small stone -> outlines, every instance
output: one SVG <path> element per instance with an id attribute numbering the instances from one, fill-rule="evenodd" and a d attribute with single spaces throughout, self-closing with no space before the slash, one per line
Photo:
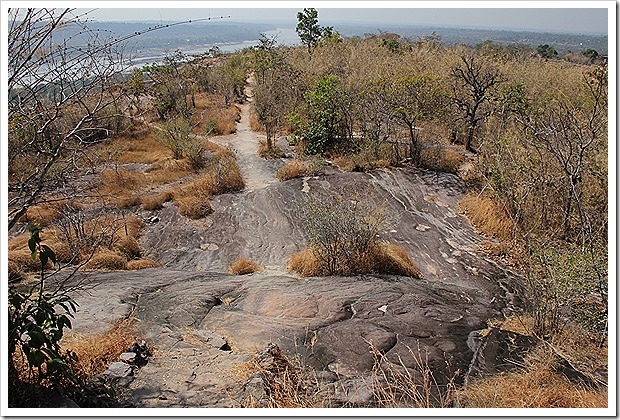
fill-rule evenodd
<path id="1" fill-rule="evenodd" d="M 426 225 L 420 224 L 416 226 L 416 230 L 423 232 L 425 232 L 431 229 L 431 227 Z"/>
<path id="2" fill-rule="evenodd" d="M 126 363 L 122 362 L 113 362 L 106 371 L 103 372 L 103 376 L 104 375 L 115 378 L 124 378 L 132 375 L 133 373 L 132 367 Z"/>
<path id="3" fill-rule="evenodd" d="M 193 333 L 196 338 L 205 343 L 213 347 L 217 348 L 221 350 L 229 350 L 230 348 L 226 339 L 220 335 L 217 334 L 211 331 L 197 331 Z"/>
<path id="4" fill-rule="evenodd" d="M 126 353 L 122 353 L 119 358 L 121 362 L 124 362 L 130 364 L 135 362 L 136 360 L 137 354 L 133 352 L 124 352 Z"/>

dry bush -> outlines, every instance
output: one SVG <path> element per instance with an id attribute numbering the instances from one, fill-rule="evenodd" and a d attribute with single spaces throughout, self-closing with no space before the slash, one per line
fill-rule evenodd
<path id="1" fill-rule="evenodd" d="M 265 159 L 275 159 L 283 158 L 287 155 L 281 148 L 274 144 L 270 151 L 268 147 L 266 141 L 260 140 L 258 144 L 258 156 Z"/>
<path id="2" fill-rule="evenodd" d="M 491 199 L 476 194 L 468 193 L 459 203 L 459 209 L 480 232 L 486 235 L 500 239 L 509 239 L 512 233 L 514 226 L 508 214 L 497 204 Z"/>
<path id="3" fill-rule="evenodd" d="M 112 163 L 124 164 L 129 163 L 139 163 L 150 164 L 163 159 L 169 156 L 170 152 L 158 142 L 153 130 L 143 131 L 139 136 L 131 135 L 118 137 L 104 147 L 100 153 L 100 158 Z"/>
<path id="4" fill-rule="evenodd" d="M 277 172 L 276 177 L 281 181 L 287 180 L 308 175 L 309 168 L 307 164 L 297 159 L 293 159 L 280 168 Z"/>
<path id="5" fill-rule="evenodd" d="M 236 132 L 236 124 L 240 117 L 240 111 L 238 107 L 234 105 L 230 105 L 229 107 L 223 107 L 213 104 L 209 104 L 199 108 L 199 103 L 197 102 L 198 111 L 194 115 L 194 123 L 197 124 L 195 131 L 209 135 L 228 135 Z"/>
<path id="6" fill-rule="evenodd" d="M 302 276 L 306 277 L 317 276 L 323 276 L 328 275 L 328 272 L 323 261 L 318 258 L 313 251 L 309 249 L 305 249 L 298 253 L 291 256 L 288 266 L 289 270 L 296 272 Z"/>
<path id="7" fill-rule="evenodd" d="M 167 158 L 158 161 L 149 166 L 145 171 L 145 176 L 147 181 L 147 185 L 152 186 L 158 186 L 174 182 L 195 172 L 194 171 L 190 163 L 187 159 L 182 159 L 176 160 L 171 158 Z"/>
<path id="8" fill-rule="evenodd" d="M 398 407 L 421 408 L 447 408 L 452 407 L 455 396 L 456 386 L 455 382 L 458 374 L 449 372 L 450 376 L 445 384 L 441 383 L 429 365 L 428 352 L 422 352 L 419 346 L 415 350 L 407 346 L 407 351 L 405 355 L 398 355 L 398 364 L 392 361 L 372 344 L 368 343 L 374 358 L 372 388 L 376 406 L 393 408 Z M 414 369 L 408 367 L 403 360 L 403 357 L 412 358 Z"/>
<path id="9" fill-rule="evenodd" d="M 371 252 L 367 257 L 367 262 L 368 266 L 367 271 L 371 273 L 384 274 L 389 274 L 405 276 L 417 278 L 423 278 L 422 273 L 406 252 L 401 246 L 394 244 L 385 244 L 381 243 L 372 248 Z"/>
<path id="10" fill-rule="evenodd" d="M 120 354 L 126 351 L 129 346 L 137 340 L 137 333 L 134 326 L 130 320 L 123 320 L 114 325 L 109 331 L 101 334 L 88 336 L 76 333 L 72 333 L 64 337 L 61 343 L 61 348 L 72 351 L 76 354 L 78 361 L 74 363 L 73 368 L 77 376 L 85 380 L 106 370 L 111 363 L 119 360 Z"/>
<path id="11" fill-rule="evenodd" d="M 337 274 L 388 274 L 412 277 L 415 278 L 423 278 L 423 274 L 411 259 L 404 249 L 398 245 L 394 244 L 376 244 L 368 253 L 361 256 L 352 256 L 352 260 L 342 262 L 341 267 Z M 331 274 L 327 264 L 311 249 L 306 249 L 290 257 L 288 269 L 295 272 L 305 277 L 311 277 L 326 276 Z"/>
<path id="12" fill-rule="evenodd" d="M 127 235 L 123 235 L 113 243 L 113 250 L 119 254 L 123 256 L 128 260 L 137 259 L 142 256 L 143 250 L 136 238 L 132 236 Z"/>
<path id="13" fill-rule="evenodd" d="M 526 359 L 524 368 L 480 379 L 471 383 L 464 390 L 459 392 L 459 403 L 465 407 L 496 408 L 581 408 L 608 407 L 607 390 L 595 390 L 573 383 L 565 376 L 557 371 L 556 365 L 558 361 L 557 357 L 548 347 L 543 346 L 531 353 Z"/>
<path id="14" fill-rule="evenodd" d="M 160 263 L 154 260 L 147 258 L 141 258 L 143 259 L 132 260 L 127 262 L 127 270 L 139 270 L 151 268 L 159 268 L 163 266 Z"/>
<path id="15" fill-rule="evenodd" d="M 207 166 L 200 175 L 187 183 L 178 187 L 173 190 L 175 203 L 177 203 L 181 214 L 190 218 L 195 219 L 201 218 L 206 216 L 212 212 L 209 202 L 212 196 L 227 193 L 239 191 L 245 187 L 245 184 L 233 152 L 227 149 L 220 149 L 213 156 Z"/>
<path id="16" fill-rule="evenodd" d="M 356 168 L 355 164 L 351 158 L 347 156 L 338 156 L 333 158 L 332 159 L 332 163 L 338 167 L 338 168 L 344 172 L 353 172 Z"/>
<path id="17" fill-rule="evenodd" d="M 13 261 L 9 260 L 7 266 L 8 281 L 11 283 L 12 282 L 17 282 L 23 279 L 25 275 L 18 265 Z"/>
<path id="18" fill-rule="evenodd" d="M 174 197 L 174 193 L 169 190 L 161 192 L 155 195 L 147 196 L 143 196 L 141 199 L 142 208 L 145 210 L 158 210 L 162 208 L 164 203 L 167 202 L 172 201 Z"/>
<path id="19" fill-rule="evenodd" d="M 263 269 L 263 267 L 246 258 L 239 258 L 230 265 L 228 269 L 228 273 L 235 275 L 243 275 L 250 274 Z"/>
<path id="20" fill-rule="evenodd" d="M 94 254 L 86 264 L 86 268 L 94 270 L 127 270 L 127 259 L 123 256 L 111 251 L 107 250 L 103 250 Z"/>
<path id="21" fill-rule="evenodd" d="M 439 146 L 440 147 L 432 147 L 422 150 L 420 154 L 420 166 L 429 169 L 447 173 L 458 174 L 460 168 L 466 160 L 465 156 L 463 154 L 456 150 Z"/>
<path id="22" fill-rule="evenodd" d="M 40 204 L 29 208 L 24 215 L 20 220 L 26 222 L 34 223 L 38 224 L 42 227 L 46 227 L 52 224 L 61 214 L 59 208 L 56 206 L 52 206 L 44 204 Z"/>
<path id="23" fill-rule="evenodd" d="M 260 122 L 258 118 L 254 104 L 253 103 L 251 107 L 250 118 L 250 129 L 255 132 L 265 132 L 265 128 L 264 127 Z"/>

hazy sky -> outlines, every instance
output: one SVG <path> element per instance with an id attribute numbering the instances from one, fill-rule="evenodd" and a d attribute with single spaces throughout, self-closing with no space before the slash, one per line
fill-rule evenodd
<path id="1" fill-rule="evenodd" d="M 338 2 L 339 8 L 332 8 L 328 3 L 295 2 L 269 2 L 265 8 L 265 2 L 231 2 L 223 4 L 234 4 L 235 8 L 208 8 L 209 2 L 117 2 L 99 2 L 105 6 L 89 13 L 90 17 L 96 20 L 130 21 L 135 20 L 176 21 L 221 16 L 231 16 L 231 20 L 251 21 L 258 22 L 269 20 L 285 20 L 293 26 L 296 22 L 296 12 L 301 10 L 304 6 L 315 6 L 319 12 L 319 19 L 322 24 L 339 21 L 383 23 L 406 23 L 415 25 L 472 27 L 517 30 L 521 29 L 542 31 L 578 33 L 608 33 L 608 8 L 610 4 L 615 14 L 615 2 L 574 2 L 579 8 L 561 7 L 568 2 L 543 2 L 544 8 L 533 8 L 540 2 L 510 2 L 511 8 L 498 8 L 502 2 L 448 2 L 441 8 L 436 7 L 440 2 L 434 2 L 435 8 L 419 8 L 420 2 L 389 2 L 390 6 L 400 6 L 396 8 L 387 8 L 381 2 L 365 3 L 366 8 L 360 8 L 358 2 Z M 135 8 L 118 9 L 119 5 L 128 5 Z M 445 7 L 458 4 L 459 8 Z M 80 12 L 93 9 L 78 9 Z M 206 7 L 197 9 L 197 5 Z M 223 3 L 214 4 L 221 7 Z"/>

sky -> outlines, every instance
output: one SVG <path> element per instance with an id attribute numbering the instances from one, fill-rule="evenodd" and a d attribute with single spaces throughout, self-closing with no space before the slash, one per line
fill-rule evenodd
<path id="1" fill-rule="evenodd" d="M 96 3 L 97 9 L 79 7 L 78 12 L 91 11 L 87 14 L 94 20 L 131 21 L 139 20 L 174 21 L 231 15 L 231 20 L 259 22 L 281 20 L 293 26 L 296 22 L 296 13 L 304 7 L 317 7 L 321 25 L 333 22 L 361 22 L 407 24 L 419 26 L 448 26 L 549 32 L 608 34 L 608 6 L 615 14 L 615 2 L 534 2 L 530 1 L 510 2 L 374 2 L 260 2 L 163 2 L 127 2 L 109 1 Z M 90 2 L 69 2 L 73 4 L 89 6 Z M 222 9 L 221 5 L 234 6 Z"/>

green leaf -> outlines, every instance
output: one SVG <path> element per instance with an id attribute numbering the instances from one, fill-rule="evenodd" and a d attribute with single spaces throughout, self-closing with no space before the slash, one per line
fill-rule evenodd
<path id="1" fill-rule="evenodd" d="M 56 263 L 56 255 L 52 249 L 51 249 L 46 245 L 42 245 L 43 252 L 42 253 L 46 255 L 46 257 L 50 259 L 55 265 Z"/>
<path id="2" fill-rule="evenodd" d="M 31 237 L 28 241 L 28 245 L 31 252 L 31 253 L 35 253 L 37 248 L 37 242 L 34 237 Z"/>
<path id="3" fill-rule="evenodd" d="M 31 257 L 33 261 L 36 261 L 38 256 L 38 252 L 36 251 L 35 251 L 31 253 Z"/>
<path id="4" fill-rule="evenodd" d="M 39 350 L 32 350 L 27 353 L 26 354 L 29 364 L 34 367 L 39 367 L 44 363 L 46 358 L 44 354 Z"/>

